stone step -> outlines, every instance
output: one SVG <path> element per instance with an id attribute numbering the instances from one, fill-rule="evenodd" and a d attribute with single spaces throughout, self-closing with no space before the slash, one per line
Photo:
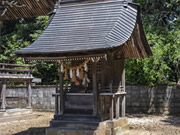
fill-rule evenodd
<path id="1" fill-rule="evenodd" d="M 57 120 L 66 120 L 69 121 L 67 120 L 74 121 L 87 121 L 100 122 L 101 118 L 97 116 L 90 115 L 80 114 L 63 114 L 65 115 L 58 116 L 54 116 L 54 119 Z"/>
<path id="2" fill-rule="evenodd" d="M 93 135 L 94 134 L 94 130 L 89 130 L 85 129 L 87 130 L 79 129 L 68 129 L 54 128 L 50 128 L 46 129 L 46 135 Z"/>
<path id="3" fill-rule="evenodd" d="M 88 114 L 92 114 L 93 113 L 93 109 L 83 109 L 75 108 L 77 109 L 69 108 L 65 108 L 65 113 L 72 113 L 76 114 L 81 113 Z"/>
<path id="4" fill-rule="evenodd" d="M 99 122 L 95 121 L 73 121 L 67 120 L 69 121 L 65 120 L 52 120 L 50 123 L 51 127 L 55 127 L 67 129 L 83 129 L 92 130 L 97 129 L 98 125 L 99 125 Z"/>

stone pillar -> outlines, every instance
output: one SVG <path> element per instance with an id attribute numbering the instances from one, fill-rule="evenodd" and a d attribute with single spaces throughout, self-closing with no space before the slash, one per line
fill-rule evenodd
<path id="1" fill-rule="evenodd" d="M 6 81 L 2 81 L 2 85 L 1 96 L 1 101 L 2 101 L 1 105 L 1 109 L 4 110 L 6 109 L 6 89 L 7 81 L 5 80 Z"/>

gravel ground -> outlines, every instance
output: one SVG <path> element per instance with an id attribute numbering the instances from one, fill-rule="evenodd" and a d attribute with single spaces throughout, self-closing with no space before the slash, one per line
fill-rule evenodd
<path id="1" fill-rule="evenodd" d="M 180 135 L 180 117 L 172 116 L 165 116 L 145 115 L 130 115 L 129 114 L 128 119 L 130 125 L 130 129 L 128 133 L 125 135 Z M 0 135 L 14 135 L 12 134 L 19 135 L 42 135 L 45 133 L 45 129 L 49 126 L 49 122 L 53 117 L 53 113 L 49 112 L 34 112 L 39 115 L 38 116 L 38 117 L 33 119 L 16 121 L 3 123 L 4 124 L 0 124 Z"/>
<path id="2" fill-rule="evenodd" d="M 180 135 L 180 117 L 174 116 L 164 116 L 146 115 L 132 115 L 128 117 L 128 119 L 130 126 L 130 132 L 126 135 Z"/>

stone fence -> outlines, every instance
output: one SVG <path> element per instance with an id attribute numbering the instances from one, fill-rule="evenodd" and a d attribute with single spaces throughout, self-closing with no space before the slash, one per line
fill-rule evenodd
<path id="1" fill-rule="evenodd" d="M 167 86 L 164 85 L 160 86 L 153 87 L 143 86 L 126 86 L 127 95 L 126 102 L 127 109 L 125 110 L 129 113 L 167 113 L 176 114 L 180 113 L 180 86 Z M 52 96 L 53 93 L 55 93 L 55 86 L 35 86 L 33 87 L 32 88 L 32 106 L 34 110 L 51 111 L 55 110 L 54 109 L 55 104 L 55 100 Z M 19 107 L 21 108 L 26 106 L 26 91 L 25 87 L 9 87 L 7 90 L 7 106 L 10 107 Z"/>

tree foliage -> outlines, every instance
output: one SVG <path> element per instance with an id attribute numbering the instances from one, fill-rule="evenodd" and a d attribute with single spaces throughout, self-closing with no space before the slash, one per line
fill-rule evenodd
<path id="1" fill-rule="evenodd" d="M 45 28 L 47 27 L 48 23 L 48 17 L 41 17 L 43 16 L 35 18 L 27 19 L 21 19 L 16 21 L 14 20 L 6 21 L 4 24 L 3 30 L 2 31 L 2 35 L 0 49 L 0 62 L 9 63 L 11 63 L 24 64 L 23 59 L 19 57 L 15 57 L 17 56 L 13 53 L 12 52 L 21 48 L 25 47 L 29 45 L 38 38 Z M 32 62 L 32 63 L 37 65 L 34 70 L 33 75 L 42 79 L 44 85 L 45 84 L 56 84 L 58 79 L 57 76 L 58 76 L 57 69 L 57 65 L 53 63 L 37 62 Z"/>
<path id="2" fill-rule="evenodd" d="M 139 2 L 142 6 L 144 26 L 146 32 L 146 36 L 151 47 L 153 53 L 152 57 L 140 60 L 128 60 L 126 63 L 126 79 L 127 83 L 132 84 L 147 84 L 151 86 L 158 84 L 168 84 L 171 82 L 177 82 L 179 78 L 179 74 L 180 50 L 180 21 L 178 9 L 180 5 L 178 0 L 163 0 L 165 1 L 159 0 L 146 0 L 148 1 L 142 0 L 135 0 L 135 2 Z"/>

